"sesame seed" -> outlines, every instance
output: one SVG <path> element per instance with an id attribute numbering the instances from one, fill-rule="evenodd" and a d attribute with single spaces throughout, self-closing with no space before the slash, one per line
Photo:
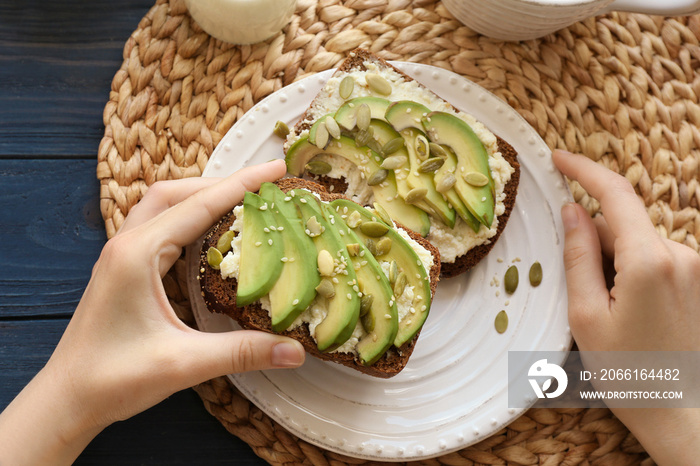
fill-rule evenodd
<path id="1" fill-rule="evenodd" d="M 287 257 L 283 257 L 282 256 L 281 261 L 286 263 L 287 261 L 288 263 L 288 259 Z"/>
<path id="2" fill-rule="evenodd" d="M 266 202 L 264 205 L 263 203 L 263 205 L 259 207 L 259 210 L 263 211 L 267 210 L 268 206 Z"/>
<path id="3" fill-rule="evenodd" d="M 359 292 L 359 288 L 356 284 L 355 286 L 354 284 L 353 289 L 355 292 Z"/>
<path id="4" fill-rule="evenodd" d="M 421 311 L 423 312 L 427 310 L 427 306 L 426 305 L 422 305 L 421 307 Z"/>
<path id="5" fill-rule="evenodd" d="M 415 314 L 416 311 L 414 307 L 411 307 L 409 311 L 411 314 Z"/>
<path id="6" fill-rule="evenodd" d="M 389 301 L 389 305 L 390 307 L 394 305 L 394 299 L 392 299 Z"/>
<path id="7" fill-rule="evenodd" d="M 257 246 L 259 246 L 263 243 L 262 242 L 258 242 L 260 241 L 254 243 L 256 247 Z"/>
<path id="8" fill-rule="evenodd" d="M 289 258 L 289 262 L 294 262 L 295 260 L 295 258 L 293 257 L 291 258 Z"/>
<path id="9" fill-rule="evenodd" d="M 270 231 L 271 230 L 267 227 L 265 227 L 263 228 L 264 232 L 269 233 Z"/>
<path id="10" fill-rule="evenodd" d="M 277 227 L 277 231 L 283 231 L 284 229 L 284 227 L 280 226 L 281 227 Z"/>
<path id="11" fill-rule="evenodd" d="M 338 278 L 337 277 L 333 277 L 332 279 L 333 283 L 338 284 L 339 282 Z"/>
<path id="12" fill-rule="evenodd" d="M 295 305 L 297 305 L 299 303 L 299 299 L 294 299 L 296 300 L 293 300 L 292 304 Z"/>
<path id="13" fill-rule="evenodd" d="M 290 201 L 291 199 L 291 197 L 289 196 L 287 196 L 283 199 L 286 201 Z"/>
<path id="14" fill-rule="evenodd" d="M 273 244 L 273 240 L 272 239 L 268 239 L 268 244 L 271 245 Z"/>
<path id="15" fill-rule="evenodd" d="M 275 231 L 277 230 L 275 226 L 274 225 L 270 225 L 270 230 Z"/>
<path id="16" fill-rule="evenodd" d="M 352 299 L 352 297 L 351 293 L 348 293 L 347 295 L 347 299 L 350 300 Z"/>
<path id="17" fill-rule="evenodd" d="M 384 318 L 385 317 L 388 321 L 389 320 L 393 317 L 389 314 L 385 314 Z"/>
<path id="18" fill-rule="evenodd" d="M 299 200 L 301 201 L 299 202 L 306 204 L 307 202 L 307 200 L 303 198 Z"/>

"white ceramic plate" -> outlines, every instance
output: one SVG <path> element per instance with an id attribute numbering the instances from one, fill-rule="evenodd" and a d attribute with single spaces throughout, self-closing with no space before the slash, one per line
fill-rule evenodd
<path id="1" fill-rule="evenodd" d="M 508 408 L 507 385 L 507 356 L 509 350 L 561 351 L 562 363 L 572 342 L 567 319 L 567 301 L 562 257 L 563 233 L 559 212 L 562 205 L 572 199 L 566 183 L 552 163 L 548 147 L 518 113 L 486 90 L 456 74 L 427 65 L 398 63 L 394 64 L 463 111 L 473 114 L 495 133 L 510 142 L 520 154 L 521 180 L 515 207 L 505 231 L 489 255 L 469 273 L 440 283 L 429 315 L 409 363 L 399 375 L 387 380 L 373 378 L 336 364 L 309 357 L 303 367 L 295 370 L 262 371 L 229 376 L 241 392 L 277 422 L 299 437 L 326 449 L 351 456 L 382 461 L 408 461 L 440 456 L 486 438 L 519 416 L 524 410 Z M 225 176 L 245 166 L 283 157 L 281 140 L 271 133 L 277 119 L 293 125 L 332 73 L 327 71 L 292 84 L 263 100 L 241 118 L 219 143 L 202 176 Z M 190 248 L 190 294 L 198 325 L 202 330 L 218 332 L 238 328 L 229 318 L 210 314 L 204 307 L 195 278 L 199 245 Z M 503 291 L 502 276 L 514 260 L 519 267 L 522 283 L 511 297 Z M 529 266 L 538 260 L 544 268 L 544 279 L 540 287 L 532 288 L 527 281 Z M 494 330 L 494 317 L 503 308 L 508 314 L 510 323 L 504 335 Z"/>

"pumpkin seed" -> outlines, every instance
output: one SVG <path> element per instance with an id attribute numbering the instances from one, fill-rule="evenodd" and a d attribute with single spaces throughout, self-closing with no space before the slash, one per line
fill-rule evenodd
<path id="1" fill-rule="evenodd" d="M 207 261 L 210 267 L 216 270 L 219 270 L 221 262 L 222 262 L 223 258 L 221 251 L 214 247 L 210 247 L 207 251 Z"/>
<path id="2" fill-rule="evenodd" d="M 319 273 L 323 276 L 332 276 L 334 269 L 334 261 L 332 256 L 330 252 L 324 249 L 319 251 L 317 258 L 317 262 Z"/>
<path id="3" fill-rule="evenodd" d="M 501 310 L 496 316 L 494 323 L 495 328 L 498 333 L 501 334 L 505 332 L 508 326 L 508 316 L 505 310 Z"/>
<path id="4" fill-rule="evenodd" d="M 339 91 L 340 97 L 345 100 L 349 98 L 353 91 L 355 82 L 351 76 L 347 76 L 341 80 L 339 87 Z"/>
<path id="5" fill-rule="evenodd" d="M 394 284 L 395 283 L 399 273 L 398 269 L 398 265 L 396 261 L 392 259 L 389 270 L 389 279 L 390 283 Z"/>
<path id="6" fill-rule="evenodd" d="M 484 174 L 477 172 L 469 172 L 464 175 L 464 180 L 469 184 L 476 187 L 480 187 L 484 186 L 488 184 L 488 178 Z"/>
<path id="7" fill-rule="evenodd" d="M 306 225 L 306 230 L 307 234 L 311 237 L 315 237 L 321 234 L 323 230 L 321 224 L 317 220 L 314 215 L 307 220 Z"/>
<path id="8" fill-rule="evenodd" d="M 355 138 L 355 143 L 356 147 L 361 147 L 365 146 L 372 140 L 373 140 L 372 136 L 370 132 L 366 130 L 361 130 L 356 133 Z"/>
<path id="9" fill-rule="evenodd" d="M 358 211 L 354 211 L 350 214 L 349 214 L 345 221 L 348 226 L 353 229 L 360 225 L 362 219 L 361 215 Z"/>
<path id="10" fill-rule="evenodd" d="M 380 75 L 376 74 L 367 73 L 365 76 L 366 81 L 370 89 L 375 92 L 379 94 L 387 96 L 392 93 L 392 87 L 390 82 L 386 79 Z"/>
<path id="11" fill-rule="evenodd" d="M 514 293 L 517 288 L 519 280 L 519 275 L 517 267 L 515 265 L 511 265 L 507 270 L 504 277 L 504 281 L 505 291 L 510 294 Z"/>
<path id="12" fill-rule="evenodd" d="M 231 243 L 235 236 L 235 232 L 232 230 L 228 230 L 223 234 L 221 236 L 217 242 L 216 248 L 223 254 L 227 253 L 231 248 Z"/>
<path id="13" fill-rule="evenodd" d="M 374 330 L 375 326 L 375 319 L 373 314 L 374 313 L 368 312 L 360 318 L 361 322 L 361 323 L 366 332 L 370 333 Z"/>
<path id="14" fill-rule="evenodd" d="M 377 254 L 376 246 L 374 240 L 373 240 L 370 238 L 368 238 L 366 242 L 366 246 L 370 253 L 374 256 L 378 255 Z"/>
<path id="15" fill-rule="evenodd" d="M 393 287 L 393 291 L 394 297 L 398 300 L 401 295 L 402 295 L 407 284 L 407 278 L 405 272 L 400 272 L 397 277 Z"/>
<path id="16" fill-rule="evenodd" d="M 388 141 L 382 148 L 383 154 L 387 156 L 392 154 L 396 152 L 405 146 L 405 143 L 403 137 L 398 137 Z"/>
<path id="17" fill-rule="evenodd" d="M 317 175 L 324 175 L 328 173 L 332 170 L 332 166 L 328 163 L 324 161 L 318 160 L 312 160 L 305 165 L 305 169 L 312 174 Z"/>
<path id="18" fill-rule="evenodd" d="M 334 139 L 339 139 L 341 135 L 341 130 L 338 124 L 334 118 L 328 115 L 325 120 L 325 125 L 328 132 L 330 136 Z"/>
<path id="19" fill-rule="evenodd" d="M 285 122 L 281 121 L 277 121 L 274 126 L 273 133 L 277 136 L 283 139 L 286 138 L 290 131 L 289 128 Z"/>
<path id="20" fill-rule="evenodd" d="M 447 173 L 437 182 L 435 184 L 436 191 L 441 192 L 439 193 L 444 193 L 448 191 L 455 185 L 456 181 L 456 177 L 451 173 Z"/>
<path id="21" fill-rule="evenodd" d="M 383 223 L 375 221 L 368 221 L 361 223 L 360 228 L 361 232 L 367 236 L 375 238 L 381 237 L 387 233 L 389 229 L 389 227 Z"/>
<path id="22" fill-rule="evenodd" d="M 429 158 L 423 162 L 419 165 L 418 170 L 421 173 L 432 173 L 438 170 L 444 163 L 445 159 L 438 157 L 432 157 L 434 158 Z"/>
<path id="23" fill-rule="evenodd" d="M 417 202 L 425 198 L 427 194 L 427 188 L 421 187 L 423 188 L 413 188 L 406 194 L 405 199 L 406 203 L 412 204 Z"/>
<path id="24" fill-rule="evenodd" d="M 358 129 L 362 130 L 366 130 L 368 128 L 371 121 L 371 111 L 368 105 L 363 103 L 357 108 L 356 113 L 356 122 Z"/>
<path id="25" fill-rule="evenodd" d="M 335 289 L 332 282 L 329 279 L 325 278 L 320 281 L 319 285 L 315 289 L 318 294 L 325 298 L 329 299 L 335 297 Z"/>
<path id="26" fill-rule="evenodd" d="M 375 202 L 374 204 L 373 202 L 374 209 L 376 213 L 382 221 L 384 221 L 387 225 L 392 226 L 393 222 L 390 216 L 386 210 L 379 204 Z"/>
<path id="27" fill-rule="evenodd" d="M 531 267 L 529 272 L 529 276 L 530 284 L 534 287 L 538 286 L 541 282 L 543 277 L 542 265 L 538 262 L 534 262 Z"/>
<path id="28" fill-rule="evenodd" d="M 377 254 L 375 255 L 379 256 L 387 254 L 390 252 L 392 245 L 392 240 L 388 237 L 384 236 L 386 237 L 381 238 L 376 244 L 376 250 Z"/>
<path id="29" fill-rule="evenodd" d="M 448 155 L 446 151 L 443 147 L 436 143 L 430 141 L 429 146 L 429 152 L 430 156 L 435 157 L 447 158 Z"/>
<path id="30" fill-rule="evenodd" d="M 366 294 L 362 296 L 360 303 L 360 315 L 363 316 L 368 313 L 371 309 L 374 300 L 373 295 L 369 294 Z"/>
<path id="31" fill-rule="evenodd" d="M 327 129 L 326 125 L 319 125 L 317 128 L 314 143 L 318 148 L 323 149 L 325 148 L 329 140 L 329 133 Z"/>
<path id="32" fill-rule="evenodd" d="M 379 184 L 384 181 L 387 177 L 388 175 L 388 171 L 384 169 L 380 169 L 376 171 L 368 178 L 367 183 L 370 186 L 374 186 Z"/>
<path id="33" fill-rule="evenodd" d="M 384 159 L 381 164 L 381 168 L 393 170 L 400 168 L 405 165 L 408 161 L 408 157 L 401 155 L 393 155 Z"/>
<path id="34" fill-rule="evenodd" d="M 353 243 L 351 244 L 347 244 L 347 249 L 350 256 L 354 257 L 358 255 L 360 251 L 360 245 L 357 243 Z"/>
<path id="35" fill-rule="evenodd" d="M 429 150 L 429 144 L 427 139 L 422 135 L 418 135 L 415 140 L 415 147 L 416 153 L 419 159 L 423 160 L 428 158 Z"/>
<path id="36" fill-rule="evenodd" d="M 371 138 L 368 142 L 367 145 L 370 149 L 378 154 L 383 157 L 383 151 L 382 147 L 375 139 Z"/>

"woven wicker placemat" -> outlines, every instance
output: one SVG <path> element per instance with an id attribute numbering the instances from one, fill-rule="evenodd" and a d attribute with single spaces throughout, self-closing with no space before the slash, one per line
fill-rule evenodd
<path id="1" fill-rule="evenodd" d="M 298 79 L 336 66 L 354 47 L 363 46 L 388 59 L 427 63 L 457 72 L 496 94 L 519 112 L 536 129 L 550 147 L 579 152 L 626 176 L 636 188 L 660 234 L 698 250 L 700 235 L 700 188 L 698 170 L 700 151 L 699 59 L 700 17 L 665 18 L 631 14 L 612 14 L 584 21 L 542 39 L 518 43 L 504 43 L 479 36 L 455 20 L 438 0 L 299 0 L 295 17 L 282 33 L 264 43 L 251 46 L 234 46 L 210 38 L 189 16 L 182 0 L 158 0 L 125 44 L 123 65 L 114 77 L 110 97 L 104 109 L 105 134 L 99 148 L 97 174 L 101 184 L 101 209 L 110 238 L 152 182 L 201 174 L 211 152 L 229 128 L 259 100 Z M 638 442 L 608 409 L 531 409 L 513 423 L 479 444 L 419 464 L 652 464 Z M 248 443 L 260 457 L 272 464 L 361 464 L 367 461 L 345 457 L 308 444 L 284 430 L 245 398 L 223 377 L 195 387 L 206 407 L 228 430 Z M 185 279 L 185 264 L 181 259 L 163 281 L 172 304 L 183 320 L 192 323 Z M 600 206 L 575 183 L 570 184 L 575 199 L 594 214 Z"/>

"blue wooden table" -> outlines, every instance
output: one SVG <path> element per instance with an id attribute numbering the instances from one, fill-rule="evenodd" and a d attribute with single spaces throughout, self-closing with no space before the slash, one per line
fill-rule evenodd
<path id="1" fill-rule="evenodd" d="M 101 114 L 109 95 L 111 80 L 121 64 L 123 44 L 153 3 L 148 0 L 58 0 L 51 2 L 31 0 L 0 0 L 0 411 L 45 364 L 67 324 L 89 278 L 92 267 L 106 239 L 99 207 L 99 185 L 95 175 L 97 147 L 104 131 Z M 206 412 L 198 396 L 190 389 L 131 419 L 111 426 L 90 444 L 75 464 L 263 464 L 247 444 L 226 432 L 216 419 Z"/>

